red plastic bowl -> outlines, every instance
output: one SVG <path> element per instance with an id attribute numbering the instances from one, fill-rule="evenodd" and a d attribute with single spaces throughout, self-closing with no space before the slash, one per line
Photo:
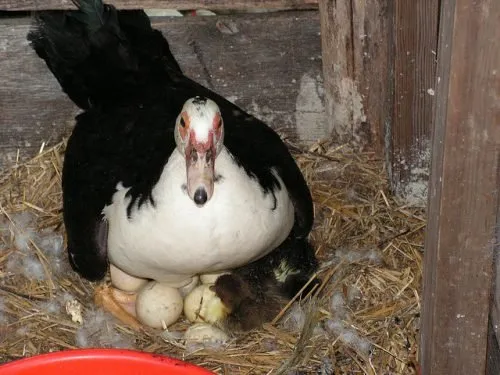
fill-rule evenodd
<path id="1" fill-rule="evenodd" d="M 165 356 L 131 350 L 111 349 L 79 349 L 75 350 L 68 350 L 39 355 L 10 362 L 0 366 L 0 375 L 7 375 L 111 375 L 115 374 L 120 375 L 213 375 L 213 373 L 198 366 Z"/>

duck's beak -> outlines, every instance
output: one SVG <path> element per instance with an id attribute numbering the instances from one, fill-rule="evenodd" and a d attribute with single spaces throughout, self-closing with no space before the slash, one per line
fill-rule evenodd
<path id="1" fill-rule="evenodd" d="M 190 136 L 190 141 L 186 149 L 187 186 L 187 191 L 188 195 L 195 203 L 199 207 L 201 207 L 210 200 L 213 194 L 214 186 L 214 168 L 216 152 L 212 134 L 210 134 L 208 142 L 202 143 L 196 142 L 195 138 Z"/>

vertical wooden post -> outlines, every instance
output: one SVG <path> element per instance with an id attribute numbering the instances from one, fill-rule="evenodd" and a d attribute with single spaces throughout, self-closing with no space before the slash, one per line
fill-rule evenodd
<path id="1" fill-rule="evenodd" d="M 496 375 L 500 374 L 500 204 L 499 202 L 497 213 L 496 238 L 494 242 L 494 256 L 496 256 L 494 270 L 493 297 L 490 308 L 490 317 L 488 337 L 487 358 L 487 366 L 486 375 Z M 497 165 L 497 186 L 500 187 L 500 160 Z"/>
<path id="2" fill-rule="evenodd" d="M 345 0 L 341 1 L 331 0 L 319 0 L 322 39 L 323 65 L 328 130 L 346 140 L 355 140 L 361 144 L 369 145 L 382 155 L 385 124 L 389 121 L 387 117 L 392 96 L 391 87 L 391 78 L 389 66 L 391 60 L 390 45 L 390 38 L 392 26 L 392 0 Z"/>
<path id="3" fill-rule="evenodd" d="M 439 0 L 399 0 L 395 2 L 394 27 L 394 108 L 393 119 L 387 139 L 387 148 L 389 155 L 388 168 L 392 189 L 396 194 L 417 200 L 416 202 L 425 204 L 427 196 L 427 187 L 430 163 L 430 146 L 432 111 L 435 89 L 435 76 L 439 14 Z"/>
<path id="4" fill-rule="evenodd" d="M 499 201 L 500 121 L 500 2 L 496 0 L 442 0 L 437 77 L 436 106 L 434 116 L 433 152 L 429 198 L 428 223 L 425 250 L 421 353 L 422 375 L 462 374 L 473 375 L 485 375 L 489 304 L 491 297 L 493 258 L 496 218 Z"/>

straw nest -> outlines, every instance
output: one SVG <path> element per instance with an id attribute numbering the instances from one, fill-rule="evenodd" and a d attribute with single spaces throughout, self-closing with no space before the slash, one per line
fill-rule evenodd
<path id="1" fill-rule="evenodd" d="M 416 374 L 418 364 L 417 353 L 422 265 L 422 248 L 425 220 L 423 208 L 407 206 L 390 195 L 383 163 L 371 154 L 357 151 L 348 146 L 319 143 L 306 150 L 288 142 L 311 187 L 315 203 L 316 224 L 311 237 L 321 263 L 319 275 L 323 282 L 310 298 L 287 305 L 276 319 L 260 329 L 234 338 L 226 346 L 186 347 L 180 338 L 187 325 L 185 321 L 178 322 L 166 332 L 150 331 L 138 334 L 101 311 L 93 302 L 93 290 L 96 285 L 79 278 L 68 266 L 63 245 L 62 203 L 60 185 L 65 142 L 45 150 L 28 162 L 19 164 L 0 175 L 0 361 L 4 362 L 41 353 L 85 346 L 102 347 L 127 347 L 174 356 L 205 367 L 218 373 L 233 374 Z M 73 321 L 67 310 L 67 303 L 81 304 L 83 323 Z"/>

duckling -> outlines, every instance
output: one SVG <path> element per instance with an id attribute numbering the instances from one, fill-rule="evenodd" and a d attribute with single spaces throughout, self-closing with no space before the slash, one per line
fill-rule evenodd
<path id="1" fill-rule="evenodd" d="M 200 285 L 186 296 L 184 311 L 187 318 L 193 322 L 206 322 L 231 333 L 244 332 L 260 327 L 263 323 L 272 321 L 286 304 L 292 298 L 309 282 L 317 268 L 318 263 L 310 243 L 305 239 L 295 239 L 289 238 L 278 247 L 275 251 L 260 259 L 221 275 L 212 283 Z M 299 298 L 304 297 L 321 282 L 318 278 L 314 278 L 300 294 Z"/>

